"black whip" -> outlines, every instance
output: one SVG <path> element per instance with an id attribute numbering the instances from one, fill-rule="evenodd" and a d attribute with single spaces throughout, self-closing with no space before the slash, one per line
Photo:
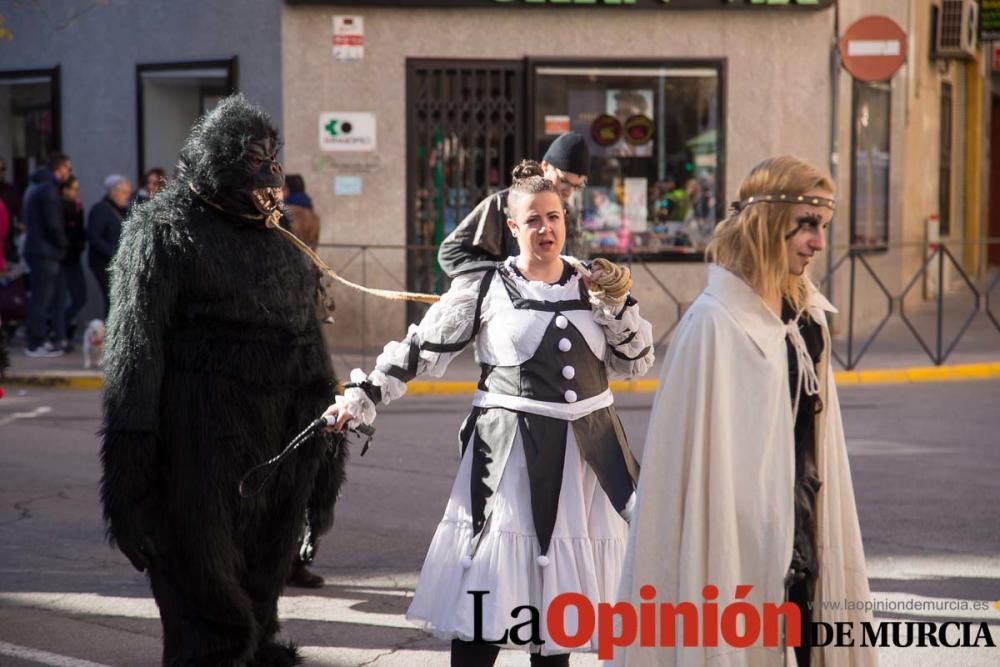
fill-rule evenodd
<path id="1" fill-rule="evenodd" d="M 243 498 L 249 498 L 257 495 L 262 491 L 264 486 L 284 459 L 290 455 L 306 441 L 328 425 L 326 417 L 320 417 L 312 422 L 300 433 L 292 439 L 289 443 L 280 453 L 268 460 L 251 468 L 243 477 L 239 483 L 238 488 L 239 495 Z M 364 456 L 368 449 L 375 430 L 373 426 L 363 424 L 347 430 L 362 434 L 366 438 L 360 455 Z M 244 486 L 252 475 L 261 470 L 266 470 L 266 473 L 254 489 L 250 492 L 245 491 Z"/>

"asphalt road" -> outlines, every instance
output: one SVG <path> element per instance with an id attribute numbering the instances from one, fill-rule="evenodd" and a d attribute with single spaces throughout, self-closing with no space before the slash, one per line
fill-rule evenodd
<path id="1" fill-rule="evenodd" d="M 13 390 L 0 403 L 0 665 L 84 667 L 158 665 L 160 623 L 144 579 L 104 543 L 97 499 L 99 393 L 78 391 Z M 991 382 L 847 388 L 841 391 L 857 498 L 873 591 L 885 604 L 991 602 L 1000 599 L 1000 528 L 997 515 L 1000 486 L 1000 382 Z M 329 586 L 316 592 L 293 592 L 281 600 L 285 632 L 302 646 L 309 665 L 448 665 L 446 644 L 410 626 L 403 618 L 424 554 L 445 503 L 458 464 L 456 430 L 467 410 L 468 398 L 411 398 L 386 408 L 379 417 L 377 440 L 367 457 L 353 459 L 334 531 L 322 542 L 315 568 L 328 578 Z M 882 665 L 1000 665 L 1000 648 L 892 648 L 881 651 Z M 964 620 L 989 622 L 994 641 L 1000 643 L 1000 611 L 903 610 L 879 612 L 882 619 L 930 621 Z M 620 395 L 619 408 L 631 438 L 642 440 L 652 395 Z M 501 665 L 526 665 L 523 653 L 504 652 Z M 574 666 L 597 664 L 590 656 L 576 656 Z"/>

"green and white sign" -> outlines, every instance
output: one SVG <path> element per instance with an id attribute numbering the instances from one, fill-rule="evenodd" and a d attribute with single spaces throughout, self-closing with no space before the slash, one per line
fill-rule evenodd
<path id="1" fill-rule="evenodd" d="M 376 147 L 376 118 L 374 113 L 366 112 L 324 112 L 319 115 L 319 141 L 320 149 L 324 151 L 374 151 Z"/>

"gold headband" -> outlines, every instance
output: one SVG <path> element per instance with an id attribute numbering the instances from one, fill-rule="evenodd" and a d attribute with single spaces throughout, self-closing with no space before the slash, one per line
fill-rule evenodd
<path id="1" fill-rule="evenodd" d="M 736 212 L 741 212 L 746 207 L 755 203 L 771 203 L 804 204 L 829 208 L 831 210 L 835 209 L 835 200 L 830 198 L 783 193 L 774 193 L 770 194 L 751 196 L 745 200 L 741 201 L 734 201 L 731 205 L 732 210 Z"/>

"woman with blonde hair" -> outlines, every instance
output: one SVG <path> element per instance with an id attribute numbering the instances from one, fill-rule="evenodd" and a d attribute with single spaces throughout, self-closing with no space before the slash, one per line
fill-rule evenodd
<path id="1" fill-rule="evenodd" d="M 508 198 L 508 228 L 518 244 L 519 255 L 455 277 L 449 289 L 402 341 L 387 344 L 369 375 L 355 369 L 344 393 L 327 412 L 339 428 L 354 421 L 372 423 L 376 405 L 402 397 L 408 381 L 421 374 L 440 375 L 453 357 L 471 344 L 483 369 L 471 412 L 460 430 L 461 461 L 449 501 L 425 559 L 408 618 L 451 642 L 453 667 L 488 667 L 495 664 L 501 645 L 521 646 L 531 652 L 530 665 L 568 666 L 570 648 L 592 649 L 592 645 L 567 647 L 555 643 L 544 621 L 549 604 L 564 592 L 584 596 L 595 606 L 613 599 L 619 578 L 638 469 L 615 410 L 608 377 L 642 375 L 653 365 L 652 331 L 629 292 L 628 272 L 600 259 L 590 267 L 562 253 L 566 237 L 564 202 L 537 162 L 525 161 L 516 167 Z M 536 629 L 507 630 L 529 618 L 528 606 L 539 613 Z"/>
<path id="2" fill-rule="evenodd" d="M 825 246 L 825 233 L 835 208 L 833 183 L 824 173 L 792 156 L 780 156 L 760 162 L 743 181 L 731 215 L 719 225 L 708 248 L 709 284 L 684 316 L 665 359 L 649 426 L 619 598 L 635 604 L 691 602 L 704 611 L 708 601 L 717 605 L 718 618 L 703 614 L 690 642 L 683 639 L 693 620 L 678 616 L 661 620 L 656 641 L 638 641 L 616 652 L 614 664 L 632 666 L 707 665 L 744 666 L 786 665 L 865 666 L 878 664 L 874 648 L 810 646 L 811 622 L 853 622 L 856 638 L 871 614 L 858 610 L 870 597 L 854 495 L 830 359 L 830 339 L 825 313 L 835 311 L 805 275 L 808 265 Z M 744 617 L 740 623 L 730 623 L 724 611 L 734 603 L 733 610 L 755 608 L 759 625 Z M 853 609 L 836 612 L 826 603 L 844 604 L 848 600 Z M 764 609 L 770 603 L 783 613 L 769 618 Z"/>

